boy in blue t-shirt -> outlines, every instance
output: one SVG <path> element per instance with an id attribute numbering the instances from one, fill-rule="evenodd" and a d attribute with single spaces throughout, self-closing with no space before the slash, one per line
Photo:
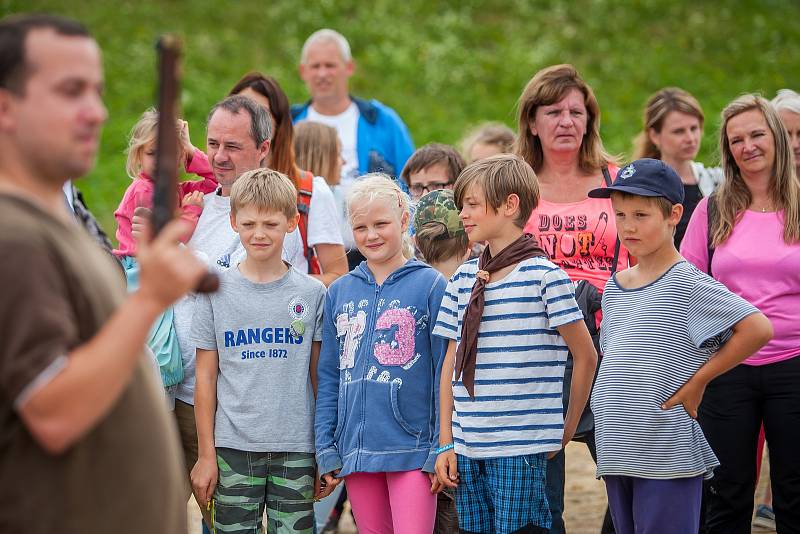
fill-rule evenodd
<path id="1" fill-rule="evenodd" d="M 572 438 L 590 392 L 597 355 L 575 299 L 573 285 L 565 273 L 549 261 L 534 238 L 522 230 L 538 200 L 538 185 L 532 169 L 517 155 L 499 155 L 475 162 L 462 172 L 454 188 L 455 203 L 470 241 L 488 243 L 480 258 L 463 263 L 450 278 L 433 333 L 451 340 L 441 374 L 440 401 L 440 439 L 434 488 L 455 487 L 459 527 L 464 533 L 547 533 L 551 520 L 544 488 L 547 456 L 561 449 Z M 568 349 L 574 354 L 573 389 L 567 415 L 563 418 L 562 385 Z"/>
<path id="2" fill-rule="evenodd" d="M 600 341 L 603 358 L 590 402 L 595 418 L 598 476 L 604 479 L 616 533 L 698 533 L 702 482 L 719 464 L 695 417 L 707 384 L 758 350 L 773 335 L 770 323 L 756 308 L 684 260 L 675 248 L 673 234 L 683 212 L 684 186 L 676 172 L 660 160 L 640 159 L 622 169 L 611 187 L 591 190 L 589 197 L 612 199 L 620 241 L 639 262 L 633 267 L 616 273 L 607 282 L 601 301 L 604 315 Z"/>
<path id="3" fill-rule="evenodd" d="M 219 292 L 199 296 L 193 320 L 192 339 L 197 348 L 195 407 L 198 441 L 198 460 L 191 473 L 192 486 L 198 501 L 213 507 L 214 526 L 221 532 L 260 533 L 261 520 L 266 506 L 269 532 L 310 533 L 313 527 L 313 499 L 317 479 L 313 430 L 317 364 L 322 334 L 322 314 L 325 289 L 322 283 L 291 267 L 281 259 L 284 238 L 297 224 L 296 190 L 287 177 L 272 170 L 260 169 L 243 174 L 231 189 L 231 226 L 239 235 L 247 257 L 221 274 Z"/>

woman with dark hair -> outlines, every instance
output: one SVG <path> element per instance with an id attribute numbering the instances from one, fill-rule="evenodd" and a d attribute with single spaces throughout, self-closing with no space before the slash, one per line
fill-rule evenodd
<path id="1" fill-rule="evenodd" d="M 722 112 L 720 148 L 725 179 L 715 194 L 699 203 L 690 221 L 681 248 L 684 257 L 757 307 L 773 324 L 774 336 L 761 350 L 708 385 L 699 412 L 699 421 L 704 433 L 721 464 L 715 471 L 705 494 L 707 533 L 750 532 L 756 481 L 756 453 L 759 433 L 762 423 L 769 447 L 774 511 L 778 532 L 796 532 L 800 523 L 800 402 L 800 229 L 800 184 L 796 174 L 790 140 L 778 114 L 768 101 L 756 95 L 744 95 L 731 102 Z"/>
<path id="2" fill-rule="evenodd" d="M 636 139 L 633 159 L 650 158 L 662 160 L 676 171 L 683 182 L 685 195 L 683 216 L 676 228 L 674 239 L 675 245 L 679 247 L 685 233 L 690 217 L 698 203 L 702 198 L 711 194 L 723 179 L 722 170 L 717 167 L 706 167 L 701 163 L 694 160 L 699 150 L 703 132 L 704 114 L 698 101 L 689 93 L 679 88 L 669 87 L 660 90 L 649 98 L 644 111 L 643 130 Z"/>
<path id="3" fill-rule="evenodd" d="M 304 246 L 305 257 L 297 259 L 294 266 L 303 272 L 308 272 L 328 285 L 347 272 L 347 261 L 339 226 L 339 216 L 334 197 L 324 178 L 302 170 L 295 164 L 294 135 L 288 99 L 275 79 L 253 71 L 241 78 L 230 91 L 229 95 L 237 94 L 251 98 L 269 111 L 273 121 L 273 132 L 268 159 L 268 167 L 285 174 L 291 179 L 298 191 L 298 209 L 301 215 L 299 227 Z"/>
<path id="4" fill-rule="evenodd" d="M 547 67 L 536 73 L 526 86 L 519 100 L 518 131 L 515 150 L 536 172 L 540 185 L 541 199 L 524 230 L 534 235 L 551 260 L 568 274 L 576 284 L 576 296 L 586 294 L 584 315 L 591 332 L 597 333 L 597 318 L 594 311 L 599 310 L 599 295 L 613 271 L 628 266 L 628 252 L 618 246 L 615 216 L 609 199 L 588 198 L 588 191 L 610 184 L 617 171 L 616 160 L 604 150 L 599 133 L 600 110 L 592 89 L 580 76 L 574 66 L 565 64 Z M 563 513 L 564 503 L 564 450 L 548 461 L 547 486 L 548 498 L 553 518 L 552 534 L 564 533 Z M 576 433 L 576 440 L 585 442 L 596 460 L 593 419 L 587 406 Z M 568 394 L 572 368 L 571 357 L 567 362 L 564 391 Z M 602 532 L 614 532 L 610 515 L 607 510 Z"/>

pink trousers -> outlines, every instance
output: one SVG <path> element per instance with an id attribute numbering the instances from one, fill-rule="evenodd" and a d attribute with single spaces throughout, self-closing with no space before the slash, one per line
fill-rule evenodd
<path id="1" fill-rule="evenodd" d="M 432 532 L 436 513 L 436 495 L 430 493 L 431 482 L 428 475 L 420 470 L 415 471 L 376 473 L 354 473 L 345 477 L 346 487 L 357 527 L 360 534 L 423 534 Z"/>

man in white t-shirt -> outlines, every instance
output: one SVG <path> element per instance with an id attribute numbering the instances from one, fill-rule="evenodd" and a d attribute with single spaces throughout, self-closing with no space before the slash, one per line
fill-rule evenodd
<path id="1" fill-rule="evenodd" d="M 220 186 L 216 192 L 205 195 L 203 210 L 188 246 L 212 268 L 223 270 L 236 265 L 237 258 L 244 255 L 241 243 L 230 222 L 230 190 L 234 182 L 245 172 L 262 167 L 269 152 L 272 129 L 272 121 L 265 109 L 249 98 L 242 96 L 231 96 L 214 105 L 209 114 L 207 126 L 207 156 L 214 175 Z M 195 348 L 191 340 L 191 326 L 195 308 L 195 296 L 190 294 L 174 306 L 174 320 L 184 368 L 184 381 L 177 386 L 175 411 L 188 473 L 197 461 L 198 446 L 194 415 Z M 283 259 L 294 265 L 303 255 L 303 244 L 296 229 L 284 240 Z M 205 520 L 210 523 L 205 507 L 201 507 Z"/>
<path id="2" fill-rule="evenodd" d="M 308 120 L 322 123 L 335 128 L 341 140 L 343 161 L 341 183 L 337 196 L 343 198 L 352 182 L 359 176 L 371 172 L 382 172 L 394 177 L 399 176 L 406 161 L 414 151 L 414 146 L 407 128 L 396 112 L 391 108 L 374 99 L 367 100 L 349 95 L 349 80 L 355 68 L 348 41 L 339 33 L 330 29 L 321 29 L 311 35 L 303 45 L 299 70 L 311 96 L 308 103 L 292 106 L 293 123 Z M 343 234 L 346 248 L 353 248 L 352 236 L 343 214 Z"/>

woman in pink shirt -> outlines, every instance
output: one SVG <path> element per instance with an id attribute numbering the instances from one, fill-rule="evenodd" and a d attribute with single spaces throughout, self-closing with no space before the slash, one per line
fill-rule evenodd
<path id="1" fill-rule="evenodd" d="M 609 199 L 588 198 L 588 191 L 610 183 L 617 173 L 616 160 L 604 150 L 599 134 L 600 110 L 592 90 L 573 66 L 564 64 L 547 67 L 537 72 L 524 89 L 519 101 L 518 130 L 515 152 L 530 164 L 538 176 L 541 197 L 524 230 L 534 235 L 551 260 L 568 274 L 575 283 L 584 280 L 601 292 L 614 269 L 615 259 L 622 269 L 629 264 L 627 250 L 616 248 L 617 236 L 614 212 Z M 563 534 L 564 480 L 564 454 L 562 450 L 548 462 L 547 491 L 552 517 L 551 534 Z M 579 439 L 586 442 L 592 455 L 596 459 L 592 413 L 587 410 L 579 425 Z M 614 532 L 610 516 L 607 511 L 602 533 Z M 565 374 L 565 393 L 568 393 L 568 378 Z M 571 374 L 571 362 L 567 362 L 567 374 Z"/>
<path id="2" fill-rule="evenodd" d="M 701 426 L 720 463 L 706 493 L 706 522 L 709 533 L 749 532 L 756 478 L 756 451 L 759 429 L 763 424 L 769 448 L 774 508 L 778 532 L 796 529 L 800 522 L 800 347 L 800 190 L 788 134 L 773 107 L 760 96 L 746 95 L 733 101 L 722 112 L 720 147 L 725 180 L 713 196 L 700 202 L 691 219 L 680 250 L 684 257 L 760 309 L 772 322 L 775 336 L 761 350 L 727 373 L 709 384 L 699 412 Z"/>

